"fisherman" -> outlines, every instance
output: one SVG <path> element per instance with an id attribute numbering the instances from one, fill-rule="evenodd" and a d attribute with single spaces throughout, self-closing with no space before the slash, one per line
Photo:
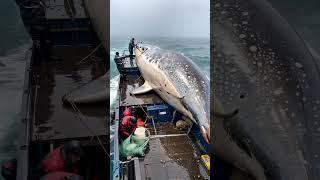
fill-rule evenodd
<path id="1" fill-rule="evenodd" d="M 136 116 L 136 108 L 133 106 L 129 107 L 126 107 L 123 113 L 123 117 L 126 116 Z"/>
<path id="2" fill-rule="evenodd" d="M 130 63 L 132 67 L 134 66 L 133 63 L 133 49 L 135 45 L 134 42 L 134 38 L 132 38 L 129 44 L 130 59 Z"/>
<path id="3" fill-rule="evenodd" d="M 126 107 L 123 113 L 123 117 L 128 116 L 132 116 L 132 114 L 131 107 Z"/>
<path id="4" fill-rule="evenodd" d="M 134 132 L 137 127 L 137 119 L 133 116 L 127 116 L 123 117 L 123 118 L 119 128 L 120 135 L 123 140 L 127 138 Z"/>
<path id="5" fill-rule="evenodd" d="M 83 150 L 82 149 L 79 141 L 77 141 L 73 140 L 73 141 L 68 142 L 58 147 L 48 154 L 45 159 L 41 162 L 41 170 L 43 174 L 47 174 L 53 172 L 63 172 L 78 173 L 78 165 L 79 161 L 83 154 Z"/>
<path id="6" fill-rule="evenodd" d="M 139 117 L 137 121 L 137 127 L 145 127 L 145 123 L 141 117 Z"/>
<path id="7" fill-rule="evenodd" d="M 117 67 L 118 70 L 121 75 L 125 76 L 124 65 L 122 61 L 124 58 L 125 57 L 120 57 L 119 52 L 116 52 L 114 59 L 115 63 L 116 63 Z"/>
<path id="8" fill-rule="evenodd" d="M 144 117 L 144 112 L 142 108 L 132 107 L 134 109 L 132 110 L 134 115 L 137 119 L 137 127 L 143 127 L 145 126 L 145 122 L 143 121 Z"/>
<path id="9" fill-rule="evenodd" d="M 115 62 L 120 73 L 120 70 L 123 66 L 123 62 L 121 62 L 121 58 L 120 57 L 119 52 L 116 52 L 114 59 Z"/>
<path id="10" fill-rule="evenodd" d="M 116 52 L 114 60 L 116 61 L 117 64 L 116 58 L 117 59 L 119 59 L 120 55 L 119 56 L 119 52 Z"/>

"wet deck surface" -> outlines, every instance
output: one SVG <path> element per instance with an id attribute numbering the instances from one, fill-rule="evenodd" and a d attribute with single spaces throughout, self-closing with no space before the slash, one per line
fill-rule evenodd
<path id="1" fill-rule="evenodd" d="M 170 123 L 155 123 L 155 126 L 153 126 L 151 122 L 146 125 L 146 126 L 150 132 L 151 135 L 161 135 L 178 134 L 185 134 L 188 132 L 186 131 L 180 130 L 176 128 Z"/>
<path id="2" fill-rule="evenodd" d="M 48 6 L 46 10 L 46 18 L 49 19 L 63 19 L 70 18 L 68 12 L 70 12 L 70 9 L 68 9 L 69 5 L 65 5 L 65 2 L 69 2 L 71 7 L 74 7 L 75 12 L 74 17 L 75 18 L 86 18 L 85 8 L 84 8 L 82 0 L 71 0 L 67 1 L 63 0 L 46 0 L 46 5 Z"/>
<path id="3" fill-rule="evenodd" d="M 127 77 L 127 78 L 123 80 L 120 84 L 120 106 L 142 105 L 149 104 L 155 104 L 162 103 L 163 101 L 154 91 L 143 94 L 139 95 L 131 95 L 130 92 L 144 84 L 144 80 L 135 76 L 134 77 L 130 76 Z"/>
<path id="4" fill-rule="evenodd" d="M 210 179 L 208 172 L 205 168 L 201 160 L 200 154 L 197 150 L 196 146 L 189 136 L 185 134 L 186 132 L 181 131 L 177 129 L 170 123 L 163 123 L 159 124 L 155 124 L 158 135 L 171 134 L 180 134 L 179 136 L 163 137 L 151 138 L 149 144 L 150 148 L 145 157 L 139 158 L 142 179 L 162 180 L 163 179 Z M 154 133 L 154 129 L 152 125 L 149 125 L 148 128 L 153 135 Z"/>
<path id="5" fill-rule="evenodd" d="M 37 99 L 35 117 L 33 121 L 32 140 L 41 140 L 58 139 L 80 137 L 87 137 L 92 135 L 88 130 L 87 126 L 98 135 L 108 135 L 107 129 L 110 129 L 106 127 L 107 115 L 106 106 L 102 105 L 88 106 L 78 106 L 78 107 L 83 115 L 82 121 L 76 118 L 74 111 L 70 106 L 63 105 L 61 98 L 66 93 L 75 88 L 88 82 L 92 79 L 92 75 L 104 70 L 103 69 L 97 70 L 98 65 L 92 66 L 90 63 L 86 64 L 78 65 L 77 62 L 91 52 L 91 49 L 87 48 L 57 48 L 52 51 L 54 56 L 62 58 L 62 61 L 42 64 L 40 74 L 40 80 Z"/>
<path id="6" fill-rule="evenodd" d="M 124 67 L 124 68 L 128 68 L 137 67 L 137 65 L 134 58 L 132 61 L 133 67 L 131 64 L 130 58 L 129 57 L 125 57 L 127 58 L 123 59 L 123 62 L 122 60 Z"/>

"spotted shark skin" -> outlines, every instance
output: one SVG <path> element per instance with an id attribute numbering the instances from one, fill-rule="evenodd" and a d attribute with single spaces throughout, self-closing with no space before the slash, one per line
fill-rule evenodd
<path id="1" fill-rule="evenodd" d="M 208 77 L 206 76 L 192 60 L 182 55 L 172 51 L 162 49 L 156 46 L 143 44 L 143 45 L 135 47 L 136 62 L 141 73 L 147 85 L 142 85 L 154 90 L 166 102 L 174 107 L 183 114 L 198 124 L 207 142 L 209 142 L 210 134 L 210 86 Z M 142 88 L 141 92 L 145 92 Z M 136 91 L 135 93 L 140 93 Z"/>

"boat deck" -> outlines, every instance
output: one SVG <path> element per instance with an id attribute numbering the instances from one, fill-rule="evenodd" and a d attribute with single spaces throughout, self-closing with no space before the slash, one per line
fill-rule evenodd
<path id="1" fill-rule="evenodd" d="M 135 63 L 135 59 L 132 60 L 133 67 L 131 64 L 130 60 L 130 56 L 129 55 L 125 55 L 125 57 L 126 58 L 122 59 L 122 61 L 124 68 L 136 68 L 137 66 L 136 61 Z"/>
<path id="2" fill-rule="evenodd" d="M 92 48 L 84 47 L 79 48 L 71 47 L 57 47 L 53 49 L 53 56 L 61 58 L 61 61 L 56 62 L 42 63 L 40 70 L 33 73 L 35 77 L 38 76 L 37 90 L 35 101 L 36 101 L 33 121 L 32 136 L 31 135 L 32 141 L 35 141 L 84 137 L 88 137 L 92 136 L 87 127 L 89 128 L 98 135 L 108 135 L 107 120 L 108 114 L 106 110 L 106 106 L 78 106 L 83 116 L 81 121 L 76 117 L 73 109 L 69 106 L 62 104 L 62 96 L 66 93 L 77 87 L 90 81 L 95 74 L 101 74 L 105 73 L 105 69 L 98 69 L 101 67 L 101 63 L 93 63 L 96 65 L 88 65 L 92 63 L 78 65 L 79 60 L 86 56 L 91 52 Z M 73 130 L 69 130 L 71 126 Z"/>
<path id="3" fill-rule="evenodd" d="M 208 179 L 210 178 L 209 174 L 204 165 L 201 159 L 201 155 L 196 145 L 192 139 L 186 133 L 188 132 L 176 129 L 172 123 L 156 123 L 155 126 L 149 123 L 148 129 L 152 135 L 149 144 L 149 149 L 146 153 L 146 157 L 140 157 L 139 161 L 141 173 L 141 179 L 150 179 L 154 180 L 171 179 Z"/>
<path id="4" fill-rule="evenodd" d="M 62 19 L 69 19 L 70 17 L 68 13 L 70 10 L 71 12 L 71 8 L 74 9 L 75 13 L 73 17 L 74 18 L 87 18 L 87 17 L 83 4 L 82 0 L 74 0 L 70 1 L 58 0 L 47 0 L 45 1 L 47 6 L 46 11 L 46 18 L 49 19 L 55 19 L 53 20 Z M 65 4 L 65 2 L 69 2 L 69 4 Z"/>
<path id="5" fill-rule="evenodd" d="M 154 104 L 163 103 L 163 100 L 154 92 L 149 92 L 144 94 L 138 95 L 131 95 L 130 92 L 139 87 L 142 85 L 143 85 L 144 81 L 142 77 L 132 76 L 127 76 L 124 80 L 122 77 L 120 84 L 120 106 L 133 106 L 137 105 Z"/>

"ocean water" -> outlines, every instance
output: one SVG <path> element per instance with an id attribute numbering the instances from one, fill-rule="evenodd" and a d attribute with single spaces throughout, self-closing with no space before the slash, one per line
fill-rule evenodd
<path id="1" fill-rule="evenodd" d="M 0 19 L 1 23 L 0 32 L 0 163 L 16 156 L 17 146 L 18 142 L 17 137 L 19 135 L 20 125 L 20 110 L 22 93 L 23 81 L 24 83 L 25 54 L 27 50 L 31 45 L 28 34 L 26 32 L 20 17 L 18 9 L 13 0 L 6 0 L 4 1 L 0 1 Z M 1 175 L 0 179 L 2 179 Z"/>

